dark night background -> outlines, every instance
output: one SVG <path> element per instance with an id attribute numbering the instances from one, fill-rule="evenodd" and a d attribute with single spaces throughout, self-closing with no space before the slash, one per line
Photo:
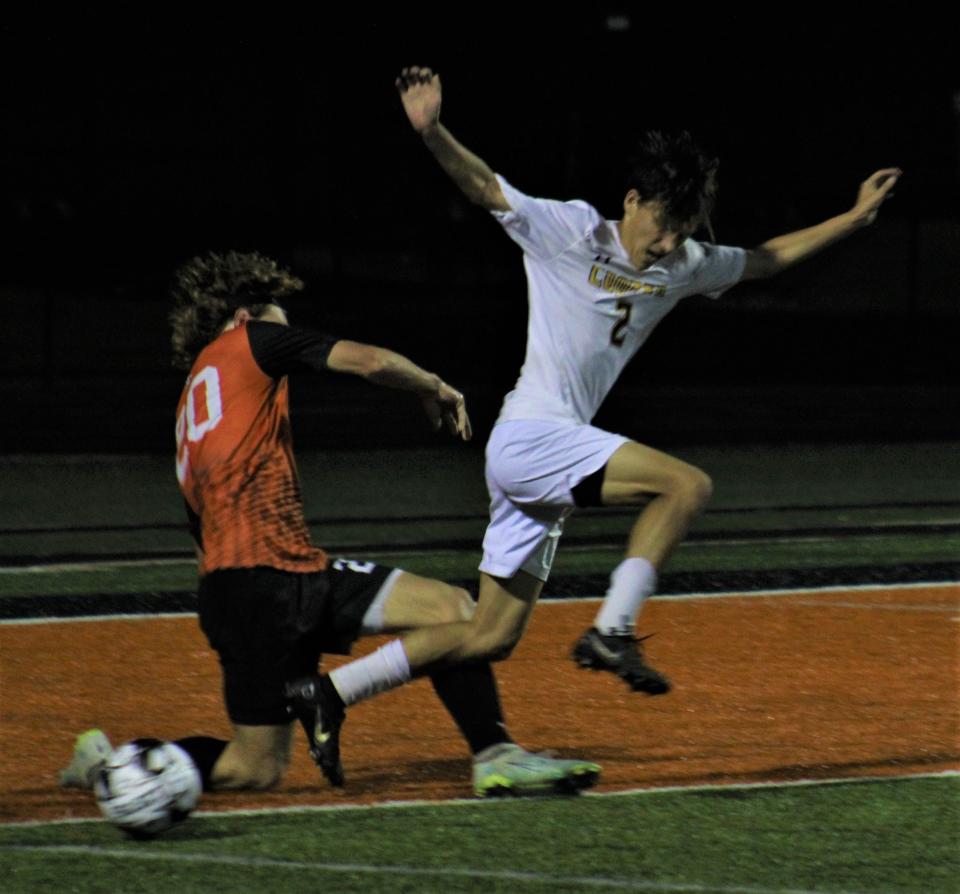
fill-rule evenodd
<path id="1" fill-rule="evenodd" d="M 625 161 L 636 134 L 647 127 L 688 128 L 722 160 L 718 241 L 749 245 L 847 210 L 862 179 L 879 167 L 898 164 L 906 173 L 876 225 L 776 280 L 738 287 L 718 302 L 690 298 L 662 324 L 616 388 L 597 423 L 654 444 L 791 440 L 942 439 L 957 435 L 960 254 L 960 93 L 946 22 L 841 24 L 825 20 L 767 22 L 735 14 L 656 13 L 630 4 L 570 16 L 556 24 L 480 9 L 427 25 L 399 13 L 199 23 L 88 17 L 27 28 L 4 26 L 0 215 L 4 253 L 0 276 L 0 395 L 6 408 L 0 451 L 172 451 L 173 413 L 183 376 L 169 368 L 165 289 L 174 266 L 205 249 L 257 249 L 275 256 L 308 281 L 308 292 L 292 306 L 294 321 L 398 349 L 466 390 L 482 437 L 520 367 L 526 323 L 521 253 L 487 214 L 463 201 L 407 126 L 392 80 L 404 64 L 432 64 L 444 77 L 444 121 L 463 142 L 524 191 L 559 198 L 587 198 L 609 217 L 618 217 Z M 298 445 L 426 443 L 431 438 L 412 399 L 332 375 L 293 383 Z"/>

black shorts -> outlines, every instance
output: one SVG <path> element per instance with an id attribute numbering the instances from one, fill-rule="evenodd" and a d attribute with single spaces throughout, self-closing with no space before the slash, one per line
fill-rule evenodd
<path id="1" fill-rule="evenodd" d="M 217 570 L 202 578 L 199 589 L 199 624 L 221 660 L 225 701 L 230 720 L 241 725 L 275 725 L 289 722 L 283 690 L 286 681 L 316 672 L 321 653 L 347 654 L 361 632 L 362 619 L 393 569 L 370 562 L 335 560 L 325 572 L 294 573 L 266 567 Z"/>

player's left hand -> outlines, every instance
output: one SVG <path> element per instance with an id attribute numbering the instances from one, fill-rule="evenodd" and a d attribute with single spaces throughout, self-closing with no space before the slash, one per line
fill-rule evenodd
<path id="1" fill-rule="evenodd" d="M 464 442 L 472 439 L 472 429 L 463 394 L 441 381 L 436 392 L 421 396 L 424 408 L 435 431 L 439 431 L 444 424 L 452 435 L 460 437 Z"/>
<path id="2" fill-rule="evenodd" d="M 902 174 L 901 168 L 887 168 L 876 171 L 861 184 L 853 213 L 859 222 L 865 225 L 872 224 L 877 216 L 880 205 L 891 196 L 891 191 Z"/>

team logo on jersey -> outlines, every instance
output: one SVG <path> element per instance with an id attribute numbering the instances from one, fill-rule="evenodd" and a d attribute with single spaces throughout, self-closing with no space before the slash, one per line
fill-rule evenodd
<path id="1" fill-rule="evenodd" d="M 665 285 L 653 285 L 638 281 L 606 269 L 598 264 L 592 264 L 587 281 L 596 288 L 616 294 L 636 293 L 660 296 L 665 295 L 667 290 Z"/>

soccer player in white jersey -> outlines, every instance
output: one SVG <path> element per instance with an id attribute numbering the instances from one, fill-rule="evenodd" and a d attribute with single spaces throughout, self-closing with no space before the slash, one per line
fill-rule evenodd
<path id="1" fill-rule="evenodd" d="M 675 138 L 649 133 L 642 141 L 618 222 L 605 220 L 589 203 L 534 199 L 516 189 L 457 141 L 440 122 L 441 88 L 439 76 L 427 68 L 405 68 L 396 82 L 409 121 L 446 173 L 471 201 L 490 211 L 523 250 L 529 290 L 529 322 L 525 362 L 514 390 L 508 394 L 487 446 L 486 476 L 491 498 L 491 520 L 484 539 L 478 610 L 463 655 L 505 658 L 519 639 L 548 574 L 564 519 L 576 505 L 643 505 L 592 628 L 573 646 L 573 658 L 582 666 L 610 670 L 635 690 L 657 695 L 671 689 L 666 677 L 646 664 L 634 630 L 643 601 L 656 590 L 657 574 L 711 496 L 711 481 L 703 471 L 656 450 L 589 425 L 622 370 L 661 319 L 681 298 L 700 293 L 715 298 L 741 280 L 771 276 L 871 223 L 902 172 L 894 167 L 877 171 L 861 185 L 854 208 L 815 226 L 771 239 L 751 251 L 692 240 L 692 235 L 708 222 L 716 191 L 716 161 L 706 157 L 686 133 Z"/>

